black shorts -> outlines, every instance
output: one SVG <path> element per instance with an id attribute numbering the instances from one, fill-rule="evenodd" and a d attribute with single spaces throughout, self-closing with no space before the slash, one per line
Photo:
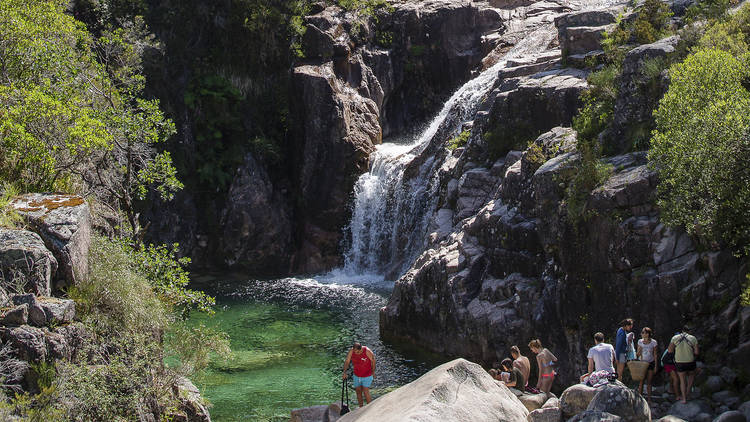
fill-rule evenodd
<path id="1" fill-rule="evenodd" d="M 696 362 L 691 362 L 687 363 L 677 363 L 675 364 L 677 372 L 686 372 L 695 371 L 696 369 Z"/>
<path id="2" fill-rule="evenodd" d="M 649 363 L 648 370 L 653 370 L 651 371 L 655 370 L 655 361 Z"/>

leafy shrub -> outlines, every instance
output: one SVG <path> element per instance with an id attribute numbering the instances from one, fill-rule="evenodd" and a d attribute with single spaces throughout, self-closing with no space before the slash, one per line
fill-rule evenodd
<path id="1" fill-rule="evenodd" d="M 0 187 L 0 227 L 15 228 L 22 224 L 22 217 L 10 205 L 11 200 L 18 195 L 17 189 L 10 183 L 5 182 Z"/>
<path id="2" fill-rule="evenodd" d="M 589 85 L 589 89 L 584 92 L 581 97 L 583 103 L 583 107 L 573 119 L 573 128 L 578 132 L 579 140 L 583 139 L 588 142 L 594 139 L 611 123 L 614 113 L 614 107 L 618 92 L 617 79 L 620 73 L 620 68 L 615 65 L 609 65 L 601 70 L 590 74 L 588 78 Z"/>
<path id="3" fill-rule="evenodd" d="M 133 269 L 147 280 L 160 300 L 170 308 L 177 311 L 185 318 L 193 309 L 213 315 L 214 299 L 203 292 L 188 289 L 187 286 L 190 282 L 189 275 L 185 268 L 190 263 L 190 259 L 185 257 L 179 259 L 176 255 L 178 251 L 178 244 L 174 244 L 171 248 L 164 245 L 140 245 L 133 247 L 122 245 L 132 264 Z"/>
<path id="4" fill-rule="evenodd" d="M 465 146 L 471 136 L 471 132 L 468 130 L 464 130 L 459 134 L 448 141 L 447 149 L 452 151 L 457 148 Z"/>
<path id="5" fill-rule="evenodd" d="M 118 331 L 123 327 L 142 332 L 151 332 L 163 330 L 168 322 L 167 309 L 154 293 L 148 280 L 133 264 L 133 259 L 120 244 L 95 234 L 92 239 L 89 255 L 90 274 L 88 280 L 83 280 L 69 290 L 68 295 L 76 301 L 78 315 L 82 318 L 83 322 L 105 333 Z"/>
<path id="6" fill-rule="evenodd" d="M 659 171 L 658 201 L 664 222 L 674 226 L 684 226 L 689 233 L 703 236 L 710 241 L 723 241 L 739 252 L 747 254 L 750 250 L 750 219 L 746 205 L 750 199 L 750 171 L 747 166 L 750 155 L 750 96 L 746 83 L 750 76 L 749 55 L 737 57 L 725 51 L 710 49 L 698 51 L 670 69 L 671 84 L 655 113 L 656 127 L 651 143 L 652 147 L 649 156 L 653 167 Z"/>
<path id="7" fill-rule="evenodd" d="M 195 326 L 191 326 L 186 323 L 182 322 L 173 325 L 167 333 L 165 341 L 166 354 L 177 360 L 176 371 L 185 376 L 190 376 L 207 368 L 212 354 L 217 354 L 225 359 L 230 359 L 231 351 L 228 336 L 224 333 L 202 324 Z"/>

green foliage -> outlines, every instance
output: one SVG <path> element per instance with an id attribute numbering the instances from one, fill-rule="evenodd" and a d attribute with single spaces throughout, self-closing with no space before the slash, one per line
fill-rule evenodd
<path id="1" fill-rule="evenodd" d="M 614 113 L 614 107 L 618 92 L 617 79 L 620 73 L 620 68 L 615 65 L 610 65 L 602 69 L 589 75 L 588 80 L 590 88 L 581 95 L 583 106 L 578 115 L 573 118 L 573 127 L 578 133 L 578 140 L 584 140 L 590 143 L 594 141 L 603 130 L 611 123 Z"/>
<path id="2" fill-rule="evenodd" d="M 448 141 L 447 149 L 452 151 L 457 148 L 465 146 L 469 139 L 471 135 L 471 131 L 465 130 L 459 134 Z"/>
<path id="3" fill-rule="evenodd" d="M 747 166 L 750 155 L 750 95 L 746 83 L 750 75 L 750 58 L 748 54 L 738 57 L 722 50 L 711 49 L 697 51 L 682 63 L 672 66 L 670 87 L 654 114 L 657 126 L 651 142 L 652 146 L 649 156 L 653 167 L 659 171 L 658 201 L 663 221 L 674 226 L 684 226 L 688 232 L 715 242 L 723 241 L 738 252 L 746 254 L 750 251 L 750 221 L 746 205 L 750 199 L 750 171 Z"/>
<path id="4" fill-rule="evenodd" d="M 696 49 L 719 49 L 727 52 L 737 57 L 747 54 L 750 50 L 748 43 L 750 40 L 750 6 L 745 5 L 737 12 L 723 20 L 718 21 L 709 27 L 697 43 Z"/>
<path id="5" fill-rule="evenodd" d="M 76 421 L 125 420 L 139 420 L 139 415 L 157 412 L 175 403 L 170 390 L 173 377 L 162 371 L 160 344 L 154 340 L 152 333 L 123 330 L 120 335 L 107 338 L 105 344 L 89 343 L 85 355 L 87 359 L 60 364 L 56 385 L 62 396 L 56 406 L 64 410 L 65 420 Z"/>
<path id="6" fill-rule="evenodd" d="M 103 32 L 101 38 L 95 39 L 87 33 L 84 25 L 65 13 L 68 2 L 61 0 L 9 0 L 0 5 L 0 63 L 0 103 L 5 112 L 0 115 L 0 179 L 13 182 L 22 190 L 53 190 L 82 183 L 83 193 L 93 193 L 101 201 L 126 213 L 134 236 L 139 229 L 134 201 L 152 189 L 167 199 L 181 187 L 168 154 L 157 152 L 154 146 L 174 134 L 174 125 L 162 114 L 157 101 L 147 101 L 140 97 L 144 84 L 141 61 L 143 50 L 150 45 L 142 20 L 124 28 Z"/>
<path id="7" fill-rule="evenodd" d="M 380 30 L 376 30 L 375 35 L 375 43 L 379 46 L 383 48 L 391 48 L 393 41 L 393 32 L 391 31 Z"/>
<path id="8" fill-rule="evenodd" d="M 135 331 L 148 332 L 164 329 L 168 323 L 168 311 L 152 289 L 149 281 L 133 263 L 133 258 L 120 243 L 97 235 L 92 237 L 89 259 L 90 276 L 69 289 L 68 295 L 75 300 L 77 313 L 86 324 L 104 332 L 117 332 L 120 327 L 127 327 Z"/>
<path id="9" fill-rule="evenodd" d="M 148 280 L 159 299 L 169 307 L 179 312 L 183 317 L 187 317 L 191 310 L 196 310 L 213 315 L 214 299 L 203 292 L 186 288 L 190 281 L 189 274 L 185 268 L 190 262 L 190 258 L 177 258 L 178 245 L 174 244 L 170 247 L 163 245 L 139 245 L 134 248 L 126 245 L 122 246 L 129 257 L 136 272 Z"/>
<path id="10" fill-rule="evenodd" d="M 5 182 L 0 187 L 0 227 L 11 228 L 16 228 L 23 222 L 21 217 L 10 204 L 11 200 L 18 195 L 18 190 L 12 184 Z"/>
<path id="11" fill-rule="evenodd" d="M 336 4 L 345 10 L 354 12 L 361 17 L 365 17 L 374 16 L 378 9 L 392 10 L 392 7 L 387 0 L 336 0 Z"/>
<path id="12" fill-rule="evenodd" d="M 742 306 L 750 306 L 750 275 L 749 273 L 746 277 L 746 278 L 740 298 L 740 299 Z"/>
<path id="13" fill-rule="evenodd" d="M 610 63 L 621 64 L 628 49 L 623 46 L 631 43 L 644 44 L 651 43 L 668 35 L 672 31 L 669 22 L 672 13 L 668 5 L 660 0 L 646 0 L 635 9 L 635 20 L 623 20 L 620 16 L 614 29 L 605 33 L 601 43 Z"/>
<path id="14" fill-rule="evenodd" d="M 729 8 L 737 4 L 737 0 L 700 0 L 689 7 L 686 13 L 686 21 L 689 23 L 701 20 L 715 21 L 726 17 Z"/>

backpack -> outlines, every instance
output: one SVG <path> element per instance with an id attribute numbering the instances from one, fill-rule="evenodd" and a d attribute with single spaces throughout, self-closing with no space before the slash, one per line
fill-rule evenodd
<path id="1" fill-rule="evenodd" d="M 663 354 L 661 358 L 661 362 L 662 366 L 669 365 L 674 365 L 675 363 L 674 357 L 674 353 L 670 353 L 667 348 Z"/>

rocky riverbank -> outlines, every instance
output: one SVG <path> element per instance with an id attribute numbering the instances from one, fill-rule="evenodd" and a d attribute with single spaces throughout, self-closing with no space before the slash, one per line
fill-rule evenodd
<path id="1" fill-rule="evenodd" d="M 95 333 L 96 327 L 83 323 L 77 312 L 77 307 L 100 306 L 104 304 L 78 303 L 68 298 L 62 289 L 75 288 L 89 278 L 89 251 L 92 239 L 92 218 L 89 205 L 82 197 L 75 195 L 45 194 L 26 194 L 13 199 L 11 206 L 24 220 L 26 228 L 0 228 L 0 337 L 2 344 L 0 351 L 0 375 L 4 389 L 20 396 L 25 393 L 39 394 L 47 390 L 55 376 L 55 368 L 71 362 L 88 361 L 92 371 L 101 365 L 99 353 L 93 345 L 103 340 Z M 188 422 L 210 422 L 210 416 L 197 388 L 185 377 L 162 376 L 173 385 L 169 390 L 179 405 L 169 413 L 171 417 Z M 0 419 L 16 420 L 11 411 L 0 407 Z M 149 419 L 145 409 L 139 409 L 146 421 L 162 413 L 160 409 Z M 102 396 L 114 393 L 110 391 L 99 391 Z M 123 392 L 132 387 L 122 386 Z M 59 391 L 62 397 L 69 392 Z"/>
<path id="2" fill-rule="evenodd" d="M 537 336 L 562 361 L 559 380 L 569 384 L 583 371 L 589 339 L 598 330 L 613 336 L 619 320 L 632 315 L 640 326 L 652 326 L 661 345 L 687 320 L 701 340 L 707 365 L 715 369 L 727 365 L 740 375 L 730 387 L 740 392 L 748 382 L 747 355 L 750 349 L 750 309 L 741 305 L 739 297 L 747 271 L 746 261 L 735 258 L 729 250 L 706 247 L 682 231 L 663 226 L 654 202 L 657 174 L 647 165 L 645 152 L 632 152 L 603 159 L 601 164 L 612 173 L 582 200 L 585 213 L 580 219 L 569 218 L 569 186 L 581 159 L 576 140 L 577 134 L 567 127 L 580 105 L 580 94 L 587 86 L 588 70 L 566 67 L 550 53 L 550 59 L 508 68 L 469 127 L 472 132 L 467 144 L 446 154 L 438 175 L 440 182 L 439 197 L 427 236 L 427 249 L 397 282 L 391 300 L 381 313 L 380 327 L 382 336 L 396 341 L 407 341 L 439 353 L 470 358 L 488 364 L 502 359 L 512 344 L 523 346 Z M 638 112 L 654 99 L 643 94 L 643 66 L 652 59 L 673 53 L 678 40 L 674 36 L 632 49 L 625 56 L 612 129 L 623 133 L 644 118 Z M 566 55 L 566 65 L 576 64 L 580 55 L 599 55 L 601 35 L 616 18 L 610 11 L 582 11 L 559 14 L 554 17 L 563 51 L 554 46 L 550 51 Z M 512 145 L 522 139 L 535 139 L 526 150 L 511 151 L 493 160 L 490 132 Z M 668 83 L 661 77 L 656 85 Z M 663 92 L 664 84 L 654 91 Z"/>
<path id="3" fill-rule="evenodd" d="M 686 405 L 663 398 L 657 385 L 655 405 L 650 405 L 644 397 L 617 380 L 595 388 L 582 384 L 575 384 L 565 389 L 559 397 L 551 393 L 530 394 L 521 392 L 493 379 L 481 366 L 462 359 L 456 359 L 433 369 L 416 381 L 375 399 L 372 403 L 340 416 L 341 402 L 291 411 L 290 422 L 381 421 L 419 421 L 438 420 L 448 422 L 474 421 L 535 422 L 641 422 L 655 420 L 662 422 L 750 422 L 750 400 L 743 403 L 729 392 L 714 393 L 711 400 L 710 385 L 720 386 L 715 378 L 702 388 L 703 394 L 697 394 Z M 721 371 L 727 377 L 729 372 Z"/>

